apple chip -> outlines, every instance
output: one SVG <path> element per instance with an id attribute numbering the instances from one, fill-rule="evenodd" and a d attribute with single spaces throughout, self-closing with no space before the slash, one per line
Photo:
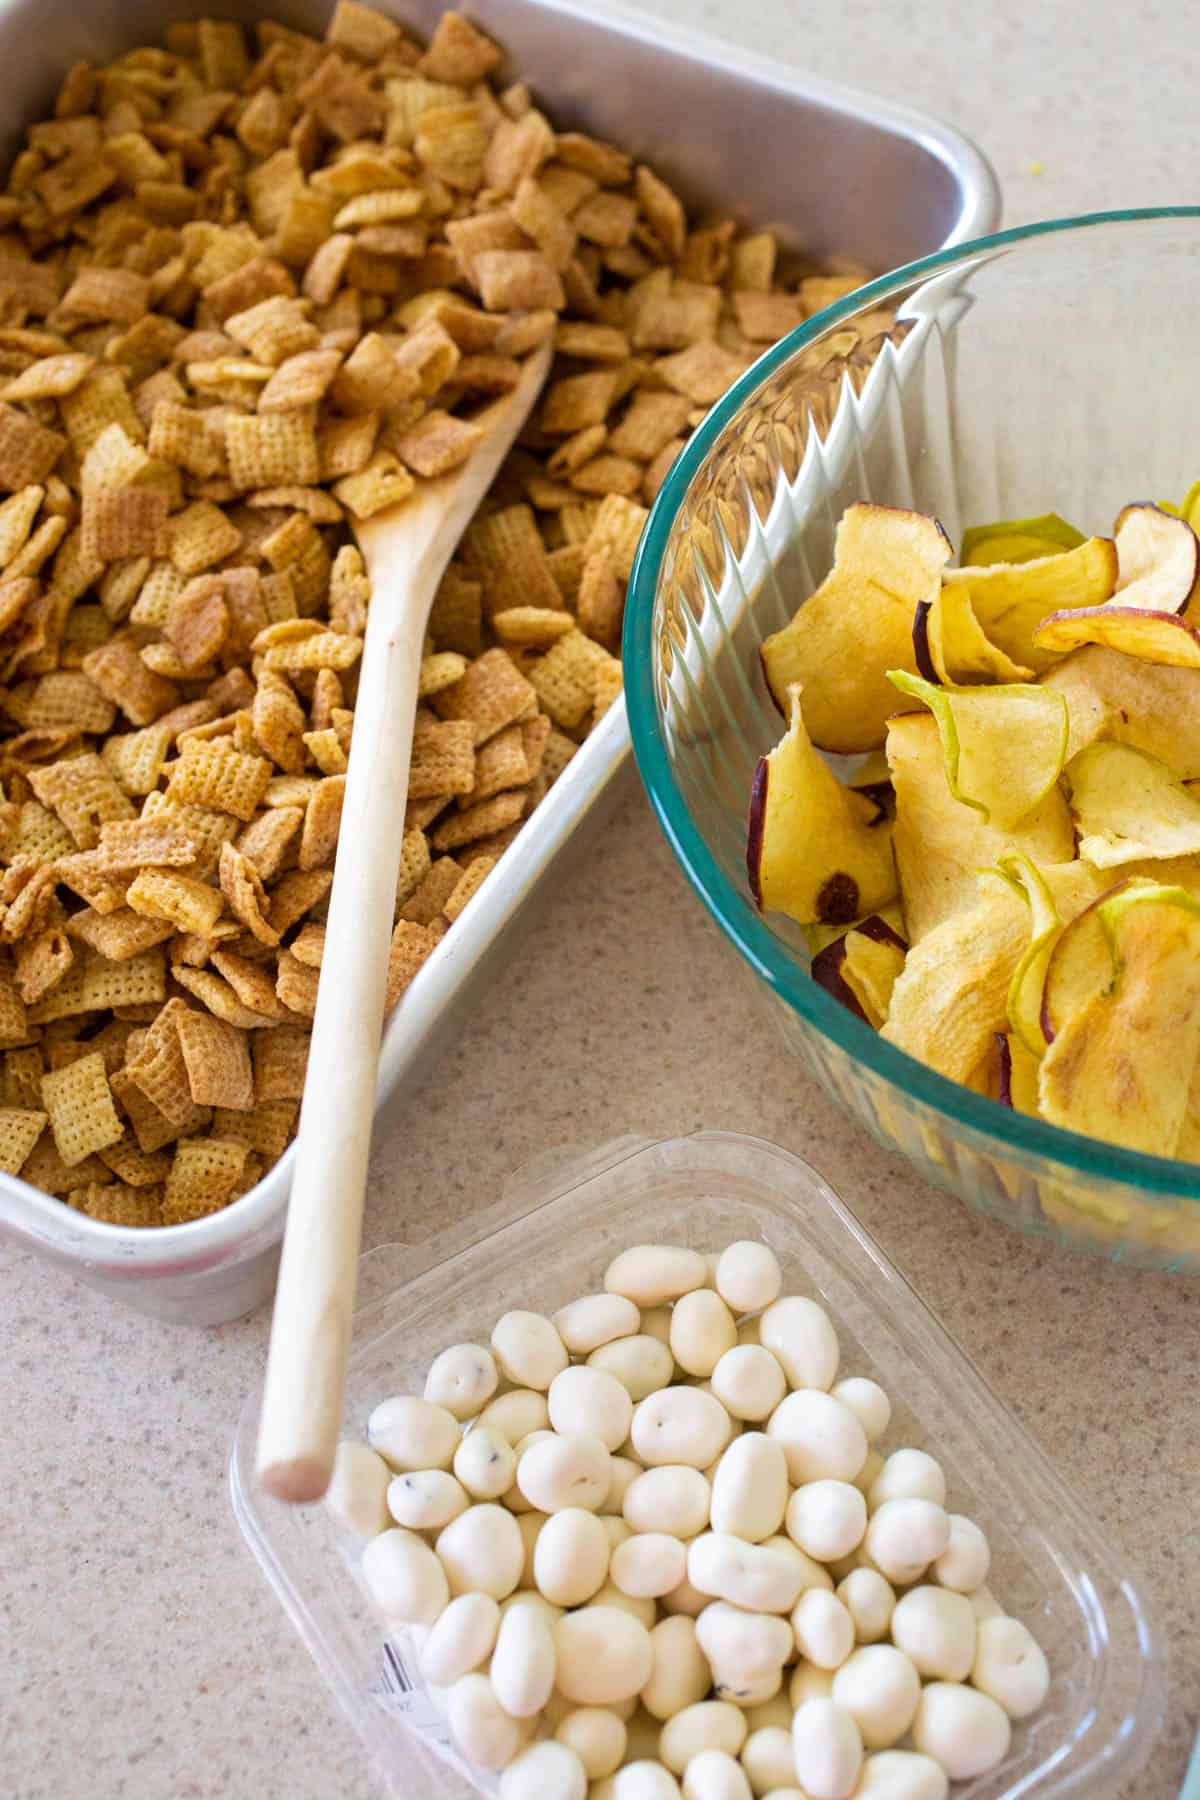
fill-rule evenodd
<path id="1" fill-rule="evenodd" d="M 1114 523 L 1114 539 L 1118 560 L 1118 573 L 1114 595 L 1123 606 L 1173 614 L 1183 613 L 1194 593 L 1200 573 L 1200 541 L 1187 521 L 1147 502 L 1125 506 Z"/>
<path id="2" fill-rule="evenodd" d="M 1172 1155 L 1185 1123 L 1192 1076 L 1200 1049 L 1200 902 L 1183 888 L 1146 885 L 1107 895 L 1095 906 L 1108 953 L 1099 987 L 1067 1016 L 1042 1059 L 1039 1074 L 1039 1110 L 1052 1123 L 1145 1152 Z"/>
<path id="3" fill-rule="evenodd" d="M 1033 633 L 1035 648 L 1064 654 L 1091 642 L 1152 663 L 1200 670 L 1200 633 L 1186 619 L 1173 613 L 1111 603 L 1103 606 L 1050 614 Z"/>
<path id="4" fill-rule="evenodd" d="M 1167 762 L 1182 779 L 1200 778 L 1200 671 L 1153 664 L 1098 645 L 1077 650 L 1041 677 L 1041 684 L 1065 694 L 1071 726 L 1066 758 L 1071 761 L 1091 743 L 1102 737 L 1129 745 Z"/>
<path id="5" fill-rule="evenodd" d="M 1051 790 L 1063 767 L 1068 737 L 1067 706 L 1061 695 L 1039 686 L 1009 685 L 978 689 L 941 687 L 902 671 L 891 671 L 888 678 L 901 693 L 925 702 L 938 725 L 949 786 L 955 797 L 980 812 L 986 822 L 1008 831 L 1026 818 Z"/>
<path id="6" fill-rule="evenodd" d="M 913 621 L 913 651 L 918 670 L 927 680 L 946 684 L 993 683 L 1022 683 L 1032 678 L 1034 670 L 1014 662 L 987 638 L 975 614 L 967 588 L 942 584 L 930 600 L 918 602 Z"/>
<path id="7" fill-rule="evenodd" d="M 997 1037 L 998 1055 L 998 1098 L 1000 1103 L 1013 1109 L 1037 1117 L 1039 1112 L 1039 1057 L 1014 1033 L 999 1033 Z"/>
<path id="8" fill-rule="evenodd" d="M 814 955 L 811 973 L 816 981 L 873 1029 L 879 1030 L 888 1016 L 894 984 L 904 965 L 907 946 L 895 929 L 878 913 L 859 922 Z"/>
<path id="9" fill-rule="evenodd" d="M 1112 596 L 1118 576 L 1118 555 L 1112 539 L 1091 538 L 1072 550 L 1022 563 L 1001 563 L 946 571 L 944 585 L 964 590 L 984 636 L 1015 663 L 1040 672 L 1050 665 L 1052 653 L 1038 649 L 1034 642 L 1035 629 L 1050 613 L 1100 605 Z"/>
<path id="10" fill-rule="evenodd" d="M 1186 856 L 1200 852 L 1200 800 L 1164 763 L 1130 746 L 1098 741 L 1073 760 L 1068 769 L 1072 809 L 1080 836 L 1079 855 L 1097 868 L 1113 868 L 1135 860 Z"/>
<path id="11" fill-rule="evenodd" d="M 805 721 L 811 741 L 821 749 L 845 753 L 865 751 L 884 744 L 887 717 L 896 710 L 895 695 L 886 678 L 889 668 L 917 673 L 912 637 L 914 608 L 934 595 L 952 548 L 938 521 L 913 512 L 872 505 L 848 507 L 837 530 L 834 569 L 787 627 L 764 640 L 761 652 L 766 681 L 782 712 L 788 704 L 788 691 L 797 682 L 803 688 Z"/>
<path id="12" fill-rule="evenodd" d="M 788 913 L 800 922 L 847 922 L 879 909 L 896 895 L 896 880 L 888 829 L 868 800 L 841 785 L 812 746 L 803 717 L 799 685 L 790 689 L 791 721 L 787 734 L 770 754 L 758 762 L 751 799 L 746 860 L 751 888 L 759 907 Z"/>
<path id="13" fill-rule="evenodd" d="M 950 788 L 936 721 L 927 712 L 892 718 L 888 727 L 887 752 L 896 798 L 896 816 L 892 839 L 909 940 L 914 946 L 941 921 L 976 900 L 975 870 L 995 864 L 1007 850 L 1021 850 L 1039 865 L 1071 862 L 1075 848 L 1071 815 L 1062 792 L 1055 784 L 1015 831 L 1005 833 L 985 822 L 980 812 L 957 801 Z"/>
<path id="14" fill-rule="evenodd" d="M 1084 543 L 1084 536 L 1054 512 L 1039 516 L 998 522 L 969 528 L 963 532 L 960 547 L 960 561 L 963 567 L 986 566 L 997 563 L 1018 564 L 1051 556 L 1062 550 L 1076 549 Z"/>

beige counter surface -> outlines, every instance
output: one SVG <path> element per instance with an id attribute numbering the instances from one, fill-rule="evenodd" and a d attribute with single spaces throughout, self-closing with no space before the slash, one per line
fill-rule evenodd
<path id="1" fill-rule="evenodd" d="M 1037 1246 L 970 1215 L 871 1144 L 780 1056 L 771 1027 L 660 840 L 631 771 L 619 806 L 592 858 L 553 890 L 511 967 L 490 986 L 461 1040 L 378 1123 L 365 1243 L 418 1238 L 488 1202 L 510 1170 L 551 1144 L 588 1145 L 629 1130 L 669 1136 L 708 1126 L 762 1135 L 808 1157 L 841 1193 L 1047 1451 L 1148 1585 L 1174 1658 L 1169 1725 L 1134 1800 L 1174 1800 L 1200 1705 L 1200 1540 L 1194 1359 L 1200 1284 L 1124 1272 Z M 228 1506 L 225 1467 L 236 1413 L 262 1368 L 267 1315 L 202 1334 L 168 1328 L 118 1309 L 30 1257 L 0 1250 L 0 1794 L 30 1800 L 364 1800 L 375 1791 L 363 1754 L 241 1544 Z M 659 10 L 788 61 L 940 112 L 973 133 L 992 157 L 1006 193 L 1006 221 L 1186 198 L 1194 177 L 1197 55 L 1189 10 L 1152 0 L 1122 9 L 1061 0 L 1034 9 L 1015 0 L 929 0 L 919 9 L 861 0 L 802 7 L 793 0 L 651 0 Z"/>

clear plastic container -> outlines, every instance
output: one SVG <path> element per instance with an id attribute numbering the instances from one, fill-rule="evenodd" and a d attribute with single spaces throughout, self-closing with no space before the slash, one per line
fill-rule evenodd
<path id="1" fill-rule="evenodd" d="M 1047 1704 L 1014 1734 L 1012 1754 L 998 1771 L 955 1789 L 955 1800 L 1112 1796 L 1142 1767 L 1160 1726 L 1164 1704 L 1164 1655 L 1157 1630 L 1136 1580 L 1021 1427 L 826 1183 L 803 1160 L 760 1140 L 721 1132 L 656 1142 L 626 1139 L 568 1163 L 522 1173 L 499 1202 L 433 1264 L 405 1246 L 388 1246 L 362 1259 L 362 1293 L 348 1380 L 346 1434 L 362 1436 L 373 1405 L 394 1392 L 420 1392 L 432 1356 L 458 1340 L 486 1341 L 500 1312 L 517 1305 L 550 1312 L 576 1295 L 599 1289 L 606 1264 L 620 1247 L 653 1239 L 713 1250 L 742 1237 L 770 1244 L 783 1266 L 786 1290 L 820 1296 L 838 1327 L 844 1373 L 875 1374 L 891 1395 L 895 1411 L 883 1446 L 927 1446 L 947 1469 L 950 1507 L 978 1520 L 994 1548 L 989 1584 L 1004 1607 L 1029 1625 L 1049 1656 L 1053 1680 Z M 353 1573 L 359 1549 L 322 1509 L 289 1509 L 262 1496 L 253 1481 L 259 1395 L 244 1408 L 231 1459 L 232 1500 L 243 1534 L 298 1631 L 373 1757 L 389 1794 L 440 1798 L 494 1790 L 454 1758 L 402 1634 L 388 1642 Z"/>

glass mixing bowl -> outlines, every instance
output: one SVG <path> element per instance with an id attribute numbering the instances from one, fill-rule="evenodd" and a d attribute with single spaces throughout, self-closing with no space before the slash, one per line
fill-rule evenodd
<path id="1" fill-rule="evenodd" d="M 816 315 L 765 354 L 719 402 L 683 449 L 657 499 L 633 569 L 623 641 L 633 749 L 652 804 L 686 876 L 751 969 L 799 1063 L 885 1146 L 902 1151 L 926 1178 L 1020 1229 L 1143 1267 L 1200 1272 L 1200 1166 L 1126 1150 L 1009 1110 L 936 1074 L 879 1037 L 811 980 L 804 936 L 786 917 L 757 913 L 744 870 L 747 803 L 754 766 L 784 729 L 762 678 L 758 648 L 830 569 L 835 525 L 845 505 L 863 499 L 937 514 L 955 543 L 967 524 L 1057 511 L 1085 529 L 1106 532 L 1120 506 L 1134 499 L 1181 496 L 1200 471 L 1194 301 L 1200 281 L 1200 207 L 1098 214 L 1003 232 L 908 265 Z M 821 399 L 830 369 L 843 377 L 835 407 Z M 878 342 L 893 310 L 898 326 Z"/>

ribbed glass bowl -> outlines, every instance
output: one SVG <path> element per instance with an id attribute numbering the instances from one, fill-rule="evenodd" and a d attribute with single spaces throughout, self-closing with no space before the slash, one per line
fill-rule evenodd
<path id="1" fill-rule="evenodd" d="M 654 809 L 686 876 L 757 978 L 792 1054 L 880 1143 L 903 1152 L 926 1178 L 1019 1229 L 1142 1267 L 1200 1272 L 1200 1166 L 1122 1149 L 1017 1113 L 943 1078 L 881 1039 L 811 980 L 803 934 L 784 917 L 755 910 L 744 869 L 746 816 L 753 767 L 784 729 L 762 678 L 758 645 L 785 623 L 831 568 L 834 527 L 845 505 L 863 499 L 937 514 L 956 544 L 965 525 L 1056 510 L 1085 530 L 1107 532 L 1118 509 L 1132 499 L 1180 496 L 1200 471 L 1200 404 L 1195 323 L 1200 277 L 1200 207 L 1091 215 L 1001 233 L 906 266 L 812 318 L 763 356 L 715 407 L 681 453 L 657 499 L 633 570 L 624 633 L 627 702 L 635 754 Z M 900 322 L 870 369 L 847 325 L 887 307 Z M 835 407 L 821 398 L 830 370 L 843 377 Z"/>

